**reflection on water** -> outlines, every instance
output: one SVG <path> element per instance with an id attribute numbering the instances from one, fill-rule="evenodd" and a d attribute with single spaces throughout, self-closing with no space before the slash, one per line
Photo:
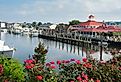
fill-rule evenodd
<path id="1" fill-rule="evenodd" d="M 82 59 L 82 57 L 88 57 L 90 53 L 91 54 L 94 53 L 100 50 L 100 47 L 98 46 L 93 45 L 89 44 L 85 44 L 81 43 L 82 46 L 77 46 L 64 43 L 48 40 L 35 37 L 31 38 L 27 36 L 16 35 L 10 34 L 2 34 L 2 40 L 4 40 L 6 44 L 10 45 L 11 47 L 15 47 L 17 49 L 15 53 L 14 58 L 16 58 L 20 60 L 20 61 L 24 61 L 27 57 L 28 59 L 28 56 L 34 54 L 34 48 L 37 46 L 40 41 L 43 42 L 48 49 L 48 52 L 46 58 L 47 58 L 46 62 L 53 61 L 69 59 L 74 58 L 78 59 Z M 104 50 L 107 49 L 105 50 L 110 50 L 110 52 L 112 48 L 104 48 Z M 116 50 L 118 49 L 116 48 L 115 48 Z"/>

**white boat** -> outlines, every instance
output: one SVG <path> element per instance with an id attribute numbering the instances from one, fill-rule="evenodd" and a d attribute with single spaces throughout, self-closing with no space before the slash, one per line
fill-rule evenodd
<path id="1" fill-rule="evenodd" d="M 14 29 L 13 33 L 16 34 L 21 34 L 21 30 L 19 29 Z"/>
<path id="2" fill-rule="evenodd" d="M 30 32 L 30 36 L 35 37 L 37 37 L 39 33 L 39 31 L 37 30 L 33 30 Z"/>
<path id="3" fill-rule="evenodd" d="M 28 28 L 23 28 L 23 34 L 25 35 L 29 35 L 30 33 L 30 29 Z"/>
<path id="4" fill-rule="evenodd" d="M 13 57 L 14 55 L 14 53 L 15 49 L 13 48 L 11 48 L 7 45 L 5 45 L 5 42 L 1 40 L 0 41 L 0 55 L 4 56 L 2 55 L 9 57 Z"/>
<path id="5" fill-rule="evenodd" d="M 22 32 L 22 26 L 19 24 L 14 24 L 13 28 L 12 29 L 13 34 L 21 34 Z"/>
<path id="6" fill-rule="evenodd" d="M 6 33 L 7 33 L 7 29 L 1 29 L 1 32 Z"/>

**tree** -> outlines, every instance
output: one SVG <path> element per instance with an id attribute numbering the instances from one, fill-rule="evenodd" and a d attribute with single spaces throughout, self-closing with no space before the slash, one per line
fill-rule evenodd
<path id="1" fill-rule="evenodd" d="M 22 28 L 25 28 L 27 26 L 24 24 L 22 24 Z"/>
<path id="2" fill-rule="evenodd" d="M 38 26 L 42 25 L 42 22 L 38 22 Z"/>
<path id="3" fill-rule="evenodd" d="M 37 23 L 35 22 L 33 22 L 32 25 L 32 27 L 36 27 Z"/>
<path id="4" fill-rule="evenodd" d="M 80 21 L 78 20 L 73 20 L 69 22 L 69 25 L 76 25 L 80 23 Z"/>
<path id="5" fill-rule="evenodd" d="M 34 60 L 39 61 L 43 64 L 44 64 L 46 59 L 45 58 L 47 52 L 48 52 L 43 43 L 40 42 L 37 47 L 36 46 L 34 50 L 35 52 L 34 56 L 33 54 L 33 59 L 36 59 Z"/>

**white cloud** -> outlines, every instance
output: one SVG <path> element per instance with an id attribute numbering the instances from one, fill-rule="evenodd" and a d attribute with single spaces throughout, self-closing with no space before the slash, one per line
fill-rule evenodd
<path id="1" fill-rule="evenodd" d="M 18 13 L 15 15 L 18 15 L 18 18 L 22 18 L 19 16 L 26 17 L 21 19 L 23 20 L 32 21 L 32 20 L 36 20 L 41 21 L 41 20 L 45 22 L 49 21 L 56 22 L 65 22 L 65 21 L 67 22 L 72 19 L 76 19 L 85 20 L 86 18 L 89 14 L 93 14 L 97 16 L 100 20 L 107 20 L 105 19 L 115 20 L 113 19 L 119 20 L 121 17 L 120 12 L 121 14 L 121 4 L 120 6 L 121 0 L 31 0 L 31 1 L 33 3 L 28 3 L 20 4 L 22 5 L 18 7 L 20 8 L 15 8 L 13 12 L 10 13 Z M 6 10 L 5 14 L 7 12 Z M 27 0 L 29 1 L 30 1 L 30 0 Z"/>
<path id="2" fill-rule="evenodd" d="M 121 7 L 120 2 L 121 4 L 121 0 L 97 0 L 99 1 L 93 0 L 89 0 L 85 3 L 90 12 L 99 13 L 103 13 L 107 12 L 105 13 L 109 12 L 109 13 L 114 11 L 115 10 L 120 9 Z"/>

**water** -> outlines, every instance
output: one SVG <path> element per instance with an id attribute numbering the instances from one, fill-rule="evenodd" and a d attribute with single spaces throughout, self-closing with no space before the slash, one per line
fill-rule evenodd
<path id="1" fill-rule="evenodd" d="M 30 38 L 29 36 L 25 35 L 24 36 L 20 35 L 6 34 L 2 33 L 1 35 L 1 39 L 5 41 L 5 44 L 9 45 L 10 47 L 14 47 L 16 50 L 14 56 L 14 58 L 18 59 L 21 63 L 22 62 L 29 57 L 30 54 L 32 56 L 34 54 L 34 50 L 37 45 L 38 47 L 38 43 L 40 42 L 44 43 L 47 48 L 48 46 L 48 53 L 46 55 L 46 62 L 61 60 L 67 60 L 73 58 L 81 60 L 83 58 L 81 57 L 86 57 L 90 55 L 90 51 L 89 53 L 90 50 L 94 50 L 95 53 L 98 53 L 99 56 L 101 54 L 99 53 L 101 52 L 99 52 L 100 48 L 99 46 L 93 45 L 84 44 L 84 47 L 83 48 L 78 46 L 68 44 L 54 41 L 44 39 L 36 37 Z M 108 51 L 114 50 L 117 51 L 121 51 L 120 49 L 121 49 L 121 48 L 117 48 L 114 45 L 113 48 L 110 48 L 110 47 L 103 49 L 107 52 Z M 97 55 L 95 56 L 96 58 L 97 56 Z M 98 55 L 98 59 L 99 57 Z M 105 57 L 107 57 L 106 55 Z M 104 55 L 103 56 L 104 58 Z"/>
<path id="2" fill-rule="evenodd" d="M 40 41 L 44 43 L 47 48 L 48 46 L 48 52 L 46 58 L 47 59 L 46 62 L 61 60 L 67 60 L 73 58 L 78 59 L 82 59 L 82 57 L 86 57 L 86 53 L 83 52 L 82 54 L 82 48 L 77 46 L 72 45 L 59 42 L 52 41 L 44 39 L 43 39 L 36 37 L 30 38 L 30 37 L 26 35 L 27 36 L 23 35 L 25 36 L 18 35 L 8 34 L 3 34 L 2 32 L 1 37 L 1 39 L 5 41 L 5 44 L 9 45 L 11 47 L 15 47 L 16 49 L 14 56 L 14 58 L 18 59 L 21 63 L 22 62 L 30 56 L 28 55 L 33 55 L 34 53 L 34 49 L 38 44 Z"/>

